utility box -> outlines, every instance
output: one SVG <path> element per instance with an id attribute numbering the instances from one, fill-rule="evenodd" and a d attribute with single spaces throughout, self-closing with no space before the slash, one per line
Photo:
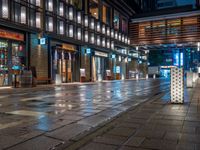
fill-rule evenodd
<path id="1" fill-rule="evenodd" d="M 171 68 L 171 103 L 180 104 L 184 103 L 184 75 L 183 68 Z"/>

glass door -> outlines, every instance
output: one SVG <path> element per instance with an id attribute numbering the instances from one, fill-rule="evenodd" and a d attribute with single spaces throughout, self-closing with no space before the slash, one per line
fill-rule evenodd
<path id="1" fill-rule="evenodd" d="M 8 84 L 8 42 L 1 40 L 0 41 L 0 86 L 7 86 Z"/>

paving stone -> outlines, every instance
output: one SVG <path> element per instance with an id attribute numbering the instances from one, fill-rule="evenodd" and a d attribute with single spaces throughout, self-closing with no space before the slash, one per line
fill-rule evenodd
<path id="1" fill-rule="evenodd" d="M 141 130 L 134 135 L 141 137 L 154 138 L 160 139 L 163 138 L 163 137 L 165 133 L 166 132 L 161 130 L 159 131 L 155 131 L 145 130 Z"/>
<path id="2" fill-rule="evenodd" d="M 193 143 L 200 144 L 200 135 L 188 134 L 185 133 L 181 135 L 180 141 L 183 142 L 188 142 Z"/>
<path id="3" fill-rule="evenodd" d="M 81 150 L 116 150 L 117 148 L 117 146 L 109 145 L 99 143 L 95 143 L 93 142 L 88 144 L 82 148 L 79 149 Z"/>
<path id="4" fill-rule="evenodd" d="M 50 132 L 47 132 L 46 134 L 47 136 L 55 138 L 66 141 L 72 138 L 73 137 L 75 137 L 79 135 L 80 134 L 82 134 L 90 129 L 92 127 L 86 126 L 88 125 L 83 125 L 75 123 L 73 124 L 67 125 L 63 127 Z"/>
<path id="5" fill-rule="evenodd" d="M 191 143 L 187 143 L 180 141 L 177 146 L 177 150 L 197 150 L 199 149 L 195 149 L 195 144 Z"/>
<path id="6" fill-rule="evenodd" d="M 119 148 L 119 150 L 146 150 L 148 149 L 138 148 L 126 146 L 121 146 L 123 147 Z"/>
<path id="7" fill-rule="evenodd" d="M 44 136 L 40 136 L 38 137 L 37 137 L 33 139 L 27 141 L 23 143 L 17 145 L 13 147 L 8 149 L 9 150 L 45 150 L 52 149 L 59 145 L 62 145 L 63 143 L 63 141 L 58 140 Z"/>
<path id="8" fill-rule="evenodd" d="M 126 137 L 130 136 L 134 133 L 135 133 L 136 130 L 131 128 L 117 127 L 107 132 L 107 134 L 109 134 L 119 136 Z"/>
<path id="9" fill-rule="evenodd" d="M 138 147 L 142 144 L 145 139 L 145 137 L 136 137 L 134 136 L 128 139 L 128 141 L 123 145 L 129 146 Z"/>
<path id="10" fill-rule="evenodd" d="M 111 135 L 107 134 L 104 134 L 104 135 L 96 137 L 93 141 L 97 143 L 100 143 L 114 145 L 121 145 L 128 139 L 126 137 L 118 136 Z"/>
<path id="11" fill-rule="evenodd" d="M 180 140 L 181 134 L 180 132 L 167 132 L 164 137 L 164 141 L 165 140 L 171 141 L 178 142 L 179 138 Z"/>

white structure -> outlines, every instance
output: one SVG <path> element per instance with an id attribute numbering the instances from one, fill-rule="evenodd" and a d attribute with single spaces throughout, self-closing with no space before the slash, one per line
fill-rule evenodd
<path id="1" fill-rule="evenodd" d="M 183 68 L 171 68 L 171 103 L 183 103 L 184 101 L 184 75 Z"/>

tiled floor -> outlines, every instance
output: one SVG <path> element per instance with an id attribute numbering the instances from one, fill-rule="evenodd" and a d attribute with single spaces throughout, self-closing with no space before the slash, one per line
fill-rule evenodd
<path id="1" fill-rule="evenodd" d="M 63 149 L 75 143 L 81 137 L 87 137 L 89 131 L 95 131 L 98 127 L 105 126 L 105 123 L 122 113 L 140 104 L 140 103 L 161 97 L 167 93 L 169 89 L 169 81 L 165 80 L 151 80 L 132 81 L 123 81 L 100 83 L 89 85 L 74 85 L 52 86 L 43 88 L 28 89 L 18 90 L 14 92 L 1 92 L 0 101 L 0 149 L 25 150 L 30 150 Z M 137 132 L 137 128 L 145 127 L 146 123 L 152 119 L 156 119 L 157 125 L 162 125 L 162 121 L 160 121 L 158 117 L 174 117 L 173 112 L 177 111 L 177 118 L 175 118 L 171 123 L 168 118 L 164 120 L 165 126 L 181 126 L 183 122 L 180 114 L 184 116 L 188 107 L 178 107 L 173 109 L 169 108 L 163 108 L 162 103 L 166 103 L 168 96 L 161 102 L 155 100 L 155 105 L 145 103 L 142 108 L 138 108 L 137 111 L 132 110 L 122 118 L 117 118 L 117 126 L 93 141 L 89 145 L 85 145 L 82 149 L 90 149 L 95 150 L 95 148 L 101 149 L 115 149 L 127 139 Z M 153 141 L 149 141 L 142 136 L 148 136 L 151 132 L 146 132 L 139 132 L 135 142 L 132 138 L 124 147 L 128 148 L 133 145 L 137 146 L 144 142 L 146 143 L 147 147 Z M 153 136 L 153 138 L 163 136 L 160 132 Z M 183 142 L 189 139 L 187 133 L 182 140 Z M 189 119 L 196 119 L 198 118 L 188 116 L 188 124 L 190 123 Z M 158 109 L 163 111 L 159 114 L 154 114 Z M 167 115 L 162 113 L 166 112 L 171 112 Z M 176 137 L 177 136 L 168 134 L 168 137 L 172 136 Z M 192 108 L 189 113 L 194 113 Z M 154 125 L 152 121 L 152 129 Z M 191 129 L 187 129 L 188 133 Z M 194 141 L 194 137 L 190 138 Z"/>
<path id="2" fill-rule="evenodd" d="M 107 124 L 104 128 L 107 129 L 103 132 L 96 131 L 96 135 L 90 138 L 83 143 L 79 140 L 76 144 L 76 149 L 85 150 L 85 149 L 90 150 L 110 149 L 121 150 L 200 150 L 200 82 L 194 89 L 185 89 L 185 104 L 171 104 L 170 102 L 169 93 L 167 93 L 163 96 L 159 98 L 155 97 L 142 104 L 137 107 L 133 107 L 111 122 Z M 87 137 L 87 136 L 82 139 L 83 142 Z M 69 146 L 66 150 L 71 148 Z"/>

